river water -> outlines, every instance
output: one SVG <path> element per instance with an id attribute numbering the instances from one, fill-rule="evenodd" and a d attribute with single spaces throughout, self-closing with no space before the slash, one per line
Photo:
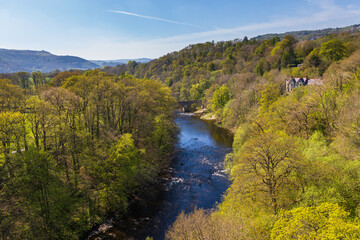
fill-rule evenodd
<path id="1" fill-rule="evenodd" d="M 145 239 L 147 235 L 152 237 L 156 240 L 161 240 L 165 238 L 165 232 L 172 224 L 176 219 L 176 216 L 183 211 L 188 212 L 192 211 L 195 207 L 200 208 L 209 209 L 217 205 L 215 204 L 221 201 L 222 194 L 228 187 L 230 183 L 226 176 L 223 164 L 225 155 L 230 152 L 233 140 L 230 134 L 223 129 L 219 128 L 211 121 L 204 121 L 196 118 L 189 114 L 178 114 L 175 121 L 180 131 L 172 166 L 169 170 L 168 176 L 169 180 L 163 181 L 163 189 L 160 200 L 154 207 L 153 211 L 146 213 L 139 217 L 130 218 L 123 223 L 119 224 L 108 222 L 109 229 L 108 233 L 96 239 Z"/>

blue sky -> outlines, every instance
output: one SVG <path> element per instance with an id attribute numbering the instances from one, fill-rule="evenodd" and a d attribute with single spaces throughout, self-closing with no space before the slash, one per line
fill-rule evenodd
<path id="1" fill-rule="evenodd" d="M 92 0 L 0 0 L 0 48 L 17 49 L 44 50 L 60 55 L 74 55 L 89 59 L 103 59 L 138 58 L 142 57 L 157 58 L 170 52 L 177 51 L 189 45 L 201 42 L 241 39 L 245 36 L 252 37 L 262 34 L 271 33 L 279 33 L 287 31 L 321 29 L 329 27 L 341 27 L 360 23 L 360 0 L 223 0 Z"/>

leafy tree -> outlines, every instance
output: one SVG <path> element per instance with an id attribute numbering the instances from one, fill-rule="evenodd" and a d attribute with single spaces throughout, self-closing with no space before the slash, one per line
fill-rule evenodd
<path id="1" fill-rule="evenodd" d="M 260 113 L 264 111 L 269 108 L 272 103 L 273 103 L 279 98 L 280 94 L 280 93 L 277 86 L 275 84 L 271 83 L 266 85 L 264 90 L 262 91 L 261 92 L 261 97 L 259 101 L 260 109 Z"/>
<path id="2" fill-rule="evenodd" d="M 72 198 L 70 197 L 70 193 L 60 179 L 59 170 L 51 155 L 31 146 L 27 151 L 22 154 L 18 154 L 14 159 L 13 176 L 5 181 L 2 194 L 1 203 L 9 201 L 4 209 L 6 213 L 12 214 L 13 218 L 9 219 L 15 226 L 20 225 L 17 227 L 13 227 L 10 231 L 13 239 L 27 238 L 32 239 L 38 238 L 45 239 L 57 239 L 61 238 L 74 239 L 76 235 L 75 231 L 71 231 L 67 222 L 71 217 Z"/>
<path id="3" fill-rule="evenodd" d="M 216 66 L 214 62 L 209 62 L 207 65 L 207 69 L 210 71 L 215 71 L 216 70 Z"/>
<path id="4" fill-rule="evenodd" d="M 271 233 L 271 239 L 275 240 L 290 239 L 360 239 L 360 226 L 358 220 L 352 221 L 347 219 L 349 213 L 344 210 L 343 208 L 336 204 L 328 203 L 324 203 L 316 207 L 301 207 L 288 211 L 282 211 L 278 220 L 277 220 Z"/>
<path id="5" fill-rule="evenodd" d="M 224 107 L 226 103 L 230 100 L 230 95 L 229 88 L 226 86 L 224 85 L 222 86 L 216 90 L 215 91 L 212 98 L 212 108 L 215 110 L 219 108 Z"/>
<path id="6" fill-rule="evenodd" d="M 128 64 L 128 70 L 130 74 L 133 74 L 135 70 L 135 69 L 138 65 L 139 64 L 135 61 L 129 61 Z"/>
<path id="7" fill-rule="evenodd" d="M 127 200 L 129 195 L 137 185 L 137 177 L 140 173 L 141 161 L 141 152 L 135 145 L 131 134 L 125 134 L 120 137 L 118 141 L 112 148 L 110 152 L 110 156 L 99 166 L 102 182 L 99 186 L 100 203 L 104 212 L 125 212 L 127 207 Z"/>
<path id="8" fill-rule="evenodd" d="M 60 87 L 50 87 L 45 83 L 43 88 L 38 88 L 35 92 L 23 91 L 18 87 L 11 84 L 9 80 L 0 80 L 1 101 L 0 118 L 0 238 L 23 239 L 32 238 L 51 239 L 77 239 L 106 216 L 111 213 L 121 214 L 125 212 L 129 200 L 143 190 L 140 186 L 154 180 L 162 167 L 167 164 L 174 139 L 174 124 L 171 119 L 174 100 L 169 89 L 156 80 L 138 79 L 126 74 L 119 76 L 94 70 L 81 74 L 58 74 Z M 142 148 L 147 150 L 148 154 L 143 154 Z M 201 82 L 201 88 L 207 84 Z M 35 146 L 28 149 L 28 145 Z"/>
<path id="9" fill-rule="evenodd" d="M 315 67 L 319 67 L 322 62 L 320 56 L 320 50 L 317 48 L 316 48 L 310 52 L 307 57 L 306 61 L 309 66 Z"/>
<path id="10" fill-rule="evenodd" d="M 314 49 L 315 45 L 315 41 L 313 40 L 306 40 L 298 42 L 295 49 L 295 53 L 298 58 L 303 59 Z"/>
<path id="11" fill-rule="evenodd" d="M 231 176 L 235 179 L 235 183 L 241 185 L 245 192 L 249 192 L 257 194 L 263 192 L 266 196 L 262 196 L 271 207 L 274 213 L 278 212 L 279 206 L 287 206 L 297 194 L 292 193 L 300 184 L 296 178 L 296 173 L 302 165 L 301 161 L 302 157 L 297 145 L 297 141 L 293 138 L 288 136 L 282 132 L 265 131 L 260 133 L 255 137 L 245 143 L 238 157 L 234 162 L 234 166 L 231 171 Z"/>
<path id="12" fill-rule="evenodd" d="M 263 55 L 267 47 L 267 41 L 265 41 L 258 47 L 257 47 L 254 53 L 256 55 Z"/>
<path id="13" fill-rule="evenodd" d="M 307 138 L 311 135 L 313 131 L 325 131 L 326 125 L 324 125 L 324 117 L 317 98 L 317 93 L 306 88 L 296 88 L 291 95 L 284 97 L 279 97 L 276 102 L 270 105 L 267 111 L 263 111 L 263 105 L 260 109 L 260 117 L 262 120 L 266 119 L 267 124 L 278 129 L 283 130 L 292 135 L 302 136 Z"/>
<path id="14" fill-rule="evenodd" d="M 278 42 L 277 42 L 271 53 L 272 57 L 276 55 L 280 56 L 281 62 L 281 66 L 283 67 L 287 67 L 292 64 L 296 63 L 296 58 L 294 50 L 294 44 L 296 43 L 296 39 L 292 36 L 290 35 L 286 35 L 282 41 Z"/>
<path id="15" fill-rule="evenodd" d="M 270 66 L 268 62 L 263 58 L 261 58 L 255 67 L 254 71 L 255 69 L 256 73 L 262 76 L 265 72 L 270 70 Z"/>
<path id="16" fill-rule="evenodd" d="M 172 121 L 164 114 L 163 114 L 156 116 L 154 119 L 154 129 L 151 137 L 154 144 L 159 151 L 161 156 L 165 158 L 169 156 L 166 155 L 172 150 L 174 142 L 173 134 L 174 136 L 174 131 L 172 128 Z"/>
<path id="17" fill-rule="evenodd" d="M 180 95 L 179 97 L 181 101 L 185 101 L 189 100 L 190 94 L 188 89 L 184 87 L 182 87 L 180 91 Z"/>
<path id="18" fill-rule="evenodd" d="M 9 161 L 11 157 L 9 156 L 12 151 L 19 152 L 23 149 L 27 147 L 26 136 L 25 121 L 25 117 L 23 113 L 17 112 L 0 112 L 0 150 L 2 154 L 3 158 L 0 163 L 4 163 L 7 168 L 10 163 Z"/>
<path id="19" fill-rule="evenodd" d="M 52 86 L 56 87 L 60 87 L 64 83 L 66 79 L 71 77 L 73 76 L 77 76 L 81 74 L 81 72 L 76 70 L 77 71 L 66 71 L 58 73 L 58 74 L 51 79 L 51 82 Z"/>
<path id="20" fill-rule="evenodd" d="M 347 51 L 345 46 L 343 42 L 340 40 L 336 38 L 331 40 L 330 40 L 321 44 L 320 55 L 324 57 L 326 59 L 332 61 L 337 61 L 341 59 L 346 56 Z"/>
<path id="21" fill-rule="evenodd" d="M 230 55 L 225 59 L 226 60 L 221 63 L 223 72 L 227 74 L 232 74 L 234 71 L 234 67 L 236 63 L 236 62 L 233 56 L 231 55 Z"/>
<path id="22" fill-rule="evenodd" d="M 45 84 L 46 82 L 46 74 L 42 73 L 38 71 L 37 72 L 33 72 L 31 75 L 31 77 L 33 81 L 33 83 L 35 86 L 36 88 L 38 85 Z"/>
<path id="23" fill-rule="evenodd" d="M 28 89 L 30 86 L 30 82 L 29 77 L 30 79 L 30 74 L 26 72 L 19 72 L 15 74 L 15 79 L 17 80 L 17 84 L 22 88 L 24 89 Z"/>
<path id="24" fill-rule="evenodd" d="M 208 240 L 225 239 L 234 240 L 239 239 L 243 239 L 247 237 L 242 228 L 243 226 L 241 222 L 231 218 L 216 218 L 210 213 L 205 210 L 201 209 L 194 209 L 193 213 L 187 214 L 181 212 L 176 220 L 169 230 L 166 233 L 166 239 L 177 240 L 182 240 L 186 239 L 193 240 L 210 239 Z"/>
<path id="25" fill-rule="evenodd" d="M 0 110 L 5 111 L 13 111 L 20 110 L 20 106 L 21 108 L 25 97 L 23 91 L 18 87 L 20 86 L 13 85 L 9 79 L 0 79 Z"/>

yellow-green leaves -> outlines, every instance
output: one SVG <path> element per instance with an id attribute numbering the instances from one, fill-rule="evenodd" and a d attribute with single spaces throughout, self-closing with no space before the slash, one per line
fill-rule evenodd
<path id="1" fill-rule="evenodd" d="M 346 217 L 350 214 L 337 204 L 328 203 L 324 203 L 316 207 L 301 207 L 288 211 L 282 211 L 271 233 L 271 239 L 274 240 L 309 239 L 313 240 L 322 239 L 346 239 L 351 240 L 360 238 L 360 225 L 358 220 L 351 221 Z"/>
<path id="2" fill-rule="evenodd" d="M 261 97 L 259 101 L 258 102 L 260 106 L 260 110 L 259 108 L 260 113 L 262 113 L 268 109 L 272 103 L 273 103 L 279 98 L 280 94 L 278 87 L 274 84 L 272 83 L 270 83 L 266 85 L 264 90 L 262 91 L 261 92 Z"/>
<path id="3" fill-rule="evenodd" d="M 119 139 L 116 144 L 113 145 L 110 151 L 110 156 L 104 160 L 103 164 L 100 164 L 98 170 L 100 171 L 102 180 L 98 191 L 100 199 L 100 203 L 103 208 L 104 212 L 115 212 L 119 211 L 126 212 L 128 194 L 138 185 L 138 181 L 137 177 L 140 171 L 141 152 L 135 145 L 131 134 L 124 134 Z"/>
<path id="4" fill-rule="evenodd" d="M 23 91 L 18 87 L 20 86 L 13 85 L 10 80 L 6 79 L 0 79 L 0 111 L 9 111 L 18 110 L 22 105 L 24 100 L 24 96 Z"/>
<path id="5" fill-rule="evenodd" d="M 245 192 L 259 196 L 264 202 L 272 208 L 276 214 L 279 206 L 285 206 L 296 198 L 296 194 L 292 197 L 292 192 L 298 187 L 299 183 L 295 173 L 302 167 L 302 156 L 299 150 L 299 144 L 296 139 L 287 135 L 283 132 L 266 131 L 260 133 L 245 143 L 232 169 L 231 174 L 232 178 L 238 179 L 237 183 L 241 185 Z"/>
<path id="6" fill-rule="evenodd" d="M 226 103 L 230 100 L 230 96 L 229 89 L 227 86 L 223 85 L 214 92 L 212 100 L 212 107 L 215 111 L 216 110 L 225 106 Z"/>
<path id="7" fill-rule="evenodd" d="M 335 38 L 329 41 L 325 42 L 321 44 L 320 55 L 324 57 L 326 59 L 332 61 L 337 61 L 341 59 L 346 56 L 346 48 L 344 44 L 341 40 Z"/>
<path id="8" fill-rule="evenodd" d="M 26 134 L 25 125 L 25 117 L 23 113 L 17 112 L 0 112 L 0 166 L 5 162 L 6 163 L 9 159 L 9 155 L 12 152 L 19 152 L 26 146 L 24 146 Z"/>

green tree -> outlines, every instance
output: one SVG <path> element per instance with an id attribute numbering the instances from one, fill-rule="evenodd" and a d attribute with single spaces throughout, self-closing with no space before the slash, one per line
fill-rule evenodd
<path id="1" fill-rule="evenodd" d="M 305 40 L 298 42 L 295 49 L 296 56 L 301 59 L 303 59 L 314 49 L 315 45 L 315 41 L 313 40 Z"/>
<path id="2" fill-rule="evenodd" d="M 215 111 L 216 110 L 225 106 L 225 105 L 230 99 L 230 94 L 229 89 L 227 86 L 223 85 L 221 87 L 214 91 L 214 93 L 212 99 L 212 107 Z"/>
<path id="3" fill-rule="evenodd" d="M 337 61 L 345 57 L 347 52 L 347 50 L 343 42 L 340 40 L 336 38 L 329 41 L 325 42 L 321 44 L 320 55 L 324 57 L 326 59 L 332 61 Z"/>
<path id="4" fill-rule="evenodd" d="M 128 71 L 130 74 L 134 74 L 135 69 L 138 65 L 139 64 L 135 61 L 129 61 L 127 65 L 128 67 Z"/>
<path id="5" fill-rule="evenodd" d="M 280 92 L 278 88 L 275 84 L 271 83 L 266 85 L 265 84 L 265 89 L 261 91 L 261 97 L 258 103 L 259 103 L 260 107 L 260 113 L 261 113 L 267 110 L 270 106 L 272 104 L 279 98 L 280 94 Z"/>
<path id="6" fill-rule="evenodd" d="M 115 145 L 111 148 L 110 156 L 101 163 L 98 167 L 101 175 L 101 183 L 99 187 L 100 204 L 104 212 L 110 212 L 117 213 L 125 212 L 127 208 L 128 198 L 130 194 L 138 184 L 137 179 L 140 173 L 141 156 L 141 152 L 135 145 L 131 134 L 124 134 L 119 139 Z"/>
<path id="7" fill-rule="evenodd" d="M 182 87 L 180 91 L 180 95 L 179 97 L 181 101 L 185 101 L 189 100 L 190 95 L 189 91 L 186 87 Z"/>
<path id="8" fill-rule="evenodd" d="M 30 82 L 29 77 L 30 79 L 30 74 L 26 72 L 22 72 L 24 71 L 20 72 L 19 72 L 15 74 L 15 77 L 17 82 L 20 87 L 24 89 L 28 89 L 30 86 Z"/>
<path id="9" fill-rule="evenodd" d="M 66 71 L 58 73 L 58 74 L 51 79 L 51 82 L 52 86 L 57 87 L 58 87 L 62 86 L 63 82 L 65 82 L 66 79 L 71 77 L 73 76 L 77 76 L 81 74 L 81 72 L 77 70 L 75 71 Z"/>
<path id="10" fill-rule="evenodd" d="M 38 71 L 37 72 L 33 72 L 31 75 L 32 81 L 33 79 L 33 85 L 34 83 L 35 87 L 38 87 L 38 85 L 45 84 L 46 82 L 46 74 L 42 73 Z"/>
<path id="11" fill-rule="evenodd" d="M 19 112 L 0 112 L 0 152 L 2 153 L 3 159 L 0 158 L 0 165 L 4 164 L 6 165 L 10 164 L 9 159 L 10 161 L 10 156 L 9 156 L 12 151 L 21 152 L 21 150 L 27 147 L 26 137 L 27 133 L 25 127 L 25 115 Z"/>
<path id="12" fill-rule="evenodd" d="M 352 221 L 346 218 L 350 215 L 343 208 L 336 204 L 330 203 L 324 203 L 316 207 L 301 207 L 288 211 L 283 211 L 274 226 L 271 233 L 271 239 L 274 240 L 308 239 L 360 239 L 360 226 L 358 220 Z"/>
<path id="13" fill-rule="evenodd" d="M 12 239 L 18 239 L 25 238 L 34 239 L 38 238 L 43 239 L 62 239 L 60 238 L 74 239 L 76 235 L 76 231 L 69 231 L 69 221 L 71 218 L 71 210 L 73 202 L 67 187 L 63 183 L 60 178 L 60 170 L 51 155 L 31 146 L 29 149 L 22 154 L 18 154 L 12 159 L 14 160 L 13 177 L 7 179 L 2 190 L 2 194 L 0 198 L 2 203 L 10 200 L 4 208 L 5 212 L 13 215 L 12 221 L 13 225 L 11 229 Z"/>
<path id="14" fill-rule="evenodd" d="M 24 102 L 25 97 L 23 92 L 24 91 L 19 88 L 19 86 L 13 85 L 9 79 L 0 79 L 0 110 L 5 111 L 10 111 L 19 110 L 22 106 Z"/>
<path id="15" fill-rule="evenodd" d="M 305 62 L 306 62 L 308 66 L 313 67 L 319 67 L 322 62 L 320 56 L 320 52 L 319 48 L 316 48 L 310 52 L 307 57 Z"/>
<path id="16" fill-rule="evenodd" d="M 294 46 L 296 42 L 296 38 L 290 35 L 286 35 L 280 42 L 277 42 L 271 53 L 272 57 L 278 55 L 280 58 L 282 67 L 287 67 L 292 64 L 296 63 L 296 58 L 294 50 Z"/>
<path id="17" fill-rule="evenodd" d="M 236 61 L 234 57 L 230 54 L 223 62 L 221 62 L 223 72 L 227 74 L 232 74 L 234 71 L 234 67 L 236 63 Z"/>
<path id="18" fill-rule="evenodd" d="M 200 84 L 196 84 L 192 85 L 192 86 L 190 90 L 190 95 L 191 99 L 196 100 L 200 99 L 202 94 L 202 90 Z"/>
<path id="19" fill-rule="evenodd" d="M 261 58 L 255 67 L 255 69 L 254 69 L 257 74 L 261 76 L 266 72 L 270 70 L 270 66 L 268 62 L 263 58 Z"/>
<path id="20" fill-rule="evenodd" d="M 258 133 L 258 135 L 245 143 L 239 155 L 234 162 L 234 166 L 231 171 L 231 175 L 235 180 L 235 184 L 240 184 L 244 192 L 250 192 L 256 195 L 260 193 L 266 193 L 262 197 L 272 209 L 274 213 L 277 213 L 280 205 L 282 207 L 292 203 L 297 194 L 293 192 L 300 184 L 296 178 L 296 173 L 302 165 L 301 161 L 302 156 L 298 148 L 298 144 L 296 140 L 282 132 L 265 131 Z"/>
<path id="21" fill-rule="evenodd" d="M 159 151 L 161 156 L 164 157 L 169 157 L 167 156 L 166 156 L 170 151 L 172 149 L 174 142 L 174 137 L 173 139 L 174 132 L 171 119 L 166 116 L 165 114 L 157 115 L 154 119 L 154 129 L 152 133 L 152 137 L 151 137 L 154 144 Z"/>

